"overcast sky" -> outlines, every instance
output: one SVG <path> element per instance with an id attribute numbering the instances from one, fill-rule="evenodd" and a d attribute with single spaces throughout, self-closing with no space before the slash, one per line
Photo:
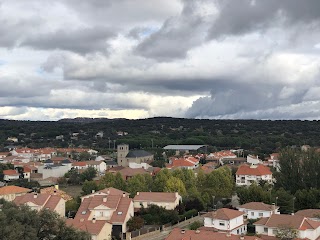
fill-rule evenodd
<path id="1" fill-rule="evenodd" d="M 0 118 L 38 120 L 52 120 L 77 117 L 140 118 L 159 116 L 228 119 L 320 119 L 320 0 L 54 0 L 0 0 Z"/>

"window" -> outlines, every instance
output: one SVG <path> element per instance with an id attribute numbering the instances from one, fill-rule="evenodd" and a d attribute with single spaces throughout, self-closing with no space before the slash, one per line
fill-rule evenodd
<path id="1" fill-rule="evenodd" d="M 251 212 L 251 216 L 254 216 L 254 212 Z"/>
<path id="2" fill-rule="evenodd" d="M 277 234 L 277 230 L 276 229 L 272 229 L 274 230 L 272 231 L 275 236 Z"/>
<path id="3" fill-rule="evenodd" d="M 104 215 L 103 212 L 100 212 L 100 216 L 103 216 Z"/>
<path id="4" fill-rule="evenodd" d="M 268 228 L 264 228 L 264 232 L 267 233 L 268 232 Z"/>
<path id="5" fill-rule="evenodd" d="M 239 228 L 237 231 L 237 234 L 239 234 Z"/>
<path id="6" fill-rule="evenodd" d="M 259 217 L 263 217 L 263 213 L 259 213 Z"/>
<path id="7" fill-rule="evenodd" d="M 225 222 L 219 222 L 220 227 L 221 226 L 225 226 Z"/>

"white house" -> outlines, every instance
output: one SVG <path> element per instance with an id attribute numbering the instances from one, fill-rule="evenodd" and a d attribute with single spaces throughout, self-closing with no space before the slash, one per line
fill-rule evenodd
<path id="1" fill-rule="evenodd" d="M 105 172 L 107 168 L 107 166 L 105 162 L 103 161 L 96 161 L 92 160 L 90 161 L 86 161 L 87 169 L 88 167 L 92 167 L 99 173 L 105 173 Z"/>
<path id="2" fill-rule="evenodd" d="M 273 184 L 273 180 L 272 173 L 269 167 L 260 164 L 258 165 L 248 165 L 244 164 L 246 165 L 241 165 L 238 169 L 236 173 L 236 185 L 239 186 L 248 186 L 255 182 L 257 184 L 259 184 L 259 181 L 263 180 L 271 184 Z"/>
<path id="3" fill-rule="evenodd" d="M 320 222 L 311 220 L 303 216 L 296 215 L 274 214 L 267 218 L 262 218 L 254 223 L 256 231 L 256 234 L 269 236 L 273 237 L 277 235 L 278 231 L 284 228 L 285 229 L 289 228 L 297 231 L 297 237 L 300 239 L 306 239 L 315 240 L 320 237 Z"/>
<path id="4" fill-rule="evenodd" d="M 264 217 L 269 217 L 273 214 L 280 214 L 279 209 L 279 207 L 274 205 L 274 204 L 271 205 L 260 202 L 250 202 L 239 206 L 238 209 L 239 211 L 244 212 L 244 216 L 248 219 L 258 219 Z"/>
<path id="5" fill-rule="evenodd" d="M 210 229 L 210 228 L 215 231 L 224 232 L 226 232 L 237 235 L 246 234 L 247 230 L 247 225 L 245 221 L 244 220 L 244 213 L 240 211 L 234 210 L 233 209 L 221 208 L 216 211 L 210 212 L 204 215 L 204 227 L 206 227 L 206 229 Z"/>
<path id="6" fill-rule="evenodd" d="M 15 170 L 3 170 L 3 172 L 4 178 L 3 176 L 4 181 L 10 181 L 19 179 L 20 174 Z"/>
<path id="7" fill-rule="evenodd" d="M 165 192 L 137 192 L 137 193 L 133 200 L 135 210 L 141 209 L 142 207 L 147 208 L 151 205 L 156 205 L 160 207 L 163 207 L 168 210 L 172 210 L 176 208 L 182 200 L 182 198 L 178 193 L 178 192 L 173 193 Z"/>

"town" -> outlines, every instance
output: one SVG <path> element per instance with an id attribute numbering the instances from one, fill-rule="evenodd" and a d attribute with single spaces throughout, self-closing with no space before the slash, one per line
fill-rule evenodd
<path id="1" fill-rule="evenodd" d="M 318 179 L 320 168 L 320 149 L 306 145 L 284 148 L 265 157 L 253 154 L 246 149 L 227 149 L 211 152 L 212 145 L 167 145 L 162 148 L 153 146 L 150 151 L 142 149 L 131 149 L 129 144 L 111 142 L 115 145 L 110 147 L 110 138 L 106 139 L 109 151 L 102 154 L 95 149 L 79 147 L 49 147 L 37 148 L 21 147 L 12 136 L 8 141 L 16 143 L 6 146 L 0 154 L 1 172 L 0 198 L 17 206 L 25 206 L 40 213 L 45 210 L 52 211 L 69 227 L 79 233 L 83 232 L 88 239 L 100 240 L 105 239 L 155 239 L 179 240 L 188 239 L 307 239 L 315 240 L 320 237 L 320 183 Z M 2 204 L 3 212 L 5 204 Z"/>

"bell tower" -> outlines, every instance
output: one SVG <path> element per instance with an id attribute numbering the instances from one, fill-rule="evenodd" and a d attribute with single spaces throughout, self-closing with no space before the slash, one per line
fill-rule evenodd
<path id="1" fill-rule="evenodd" d="M 119 144 L 117 147 L 117 161 L 119 166 L 126 166 L 128 165 L 126 157 L 129 152 L 129 145 L 127 144 Z"/>

